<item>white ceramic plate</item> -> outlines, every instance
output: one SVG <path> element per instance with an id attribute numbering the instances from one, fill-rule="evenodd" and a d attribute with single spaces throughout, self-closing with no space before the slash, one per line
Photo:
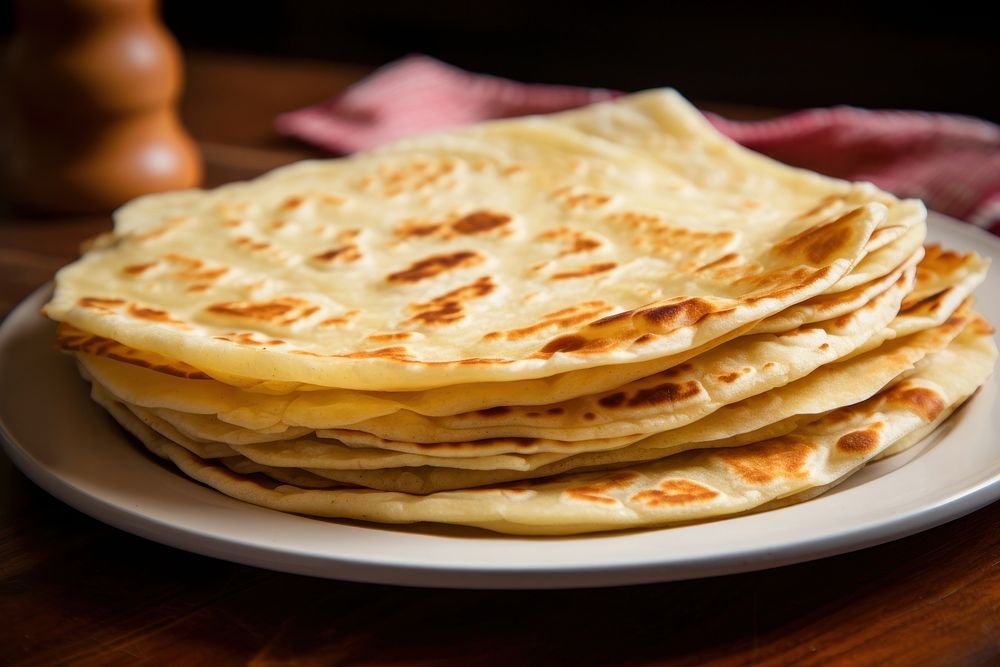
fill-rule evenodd
<path id="1" fill-rule="evenodd" d="M 93 517 L 131 533 L 189 551 L 271 569 L 339 579 L 420 586 L 475 588 L 545 588 L 605 586 L 674 580 L 760 569 L 833 555 L 893 540 L 956 518 L 1000 498 L 1000 375 L 995 375 L 977 396 L 933 435 L 903 455 L 871 465 L 829 493 L 805 503 L 765 513 L 670 529 L 568 538 L 517 538 L 461 529 L 380 527 L 287 515 L 240 502 L 188 480 L 145 454 L 91 401 L 71 362 L 53 350 L 53 325 L 37 314 L 48 292 L 45 287 L 21 304 L 0 328 L 0 428 L 7 453 L 24 472 L 48 492 Z M 932 214 L 930 237 L 956 249 L 973 250 L 1000 259 L 1000 240 L 971 227 Z M 993 323 L 1000 323 L 1000 267 L 996 267 L 978 292 L 979 308 Z"/>

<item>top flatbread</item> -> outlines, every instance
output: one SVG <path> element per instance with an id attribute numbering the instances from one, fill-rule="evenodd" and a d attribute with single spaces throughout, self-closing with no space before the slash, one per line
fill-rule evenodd
<path id="1" fill-rule="evenodd" d="M 715 132 L 699 113 L 673 91 L 655 91 L 561 115 L 507 121 L 411 140 L 353 158 L 293 165 L 253 181 L 212 190 L 155 195 L 132 202 L 117 213 L 115 234 L 59 273 L 48 315 L 86 331 L 184 362 L 224 381 L 236 377 L 367 390 L 416 390 L 457 384 L 538 378 L 580 369 L 645 361 L 694 349 L 832 288 L 872 249 L 885 259 L 854 279 L 865 283 L 901 264 L 915 249 L 891 240 L 922 223 L 922 208 L 861 184 L 851 184 L 783 166 L 742 149 Z"/>

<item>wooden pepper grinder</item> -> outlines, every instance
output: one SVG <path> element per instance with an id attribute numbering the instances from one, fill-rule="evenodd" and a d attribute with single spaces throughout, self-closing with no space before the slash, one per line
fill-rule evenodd
<path id="1" fill-rule="evenodd" d="M 18 0 L 18 29 L 10 48 L 12 154 L 8 163 L 8 189 L 15 204 L 40 212 L 59 213 L 106 212 L 141 194 L 197 186 L 201 177 L 201 163 L 195 145 L 180 124 L 175 107 L 182 83 L 182 63 L 177 45 L 158 19 L 158 0 Z"/>

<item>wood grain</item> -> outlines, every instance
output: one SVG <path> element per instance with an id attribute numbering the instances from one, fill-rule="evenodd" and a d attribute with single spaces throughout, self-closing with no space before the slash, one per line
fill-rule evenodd
<path id="1" fill-rule="evenodd" d="M 570 591 L 447 591 L 347 583 L 277 573 L 203 557 L 165 547 L 103 525 L 49 497 L 0 456 L 0 665 L 229 665 L 440 665 L 1000 665 L 1000 503 L 917 536 L 847 555 L 763 572 L 659 585 Z M 254 60 L 198 54 L 189 58 L 189 94 L 184 106 L 186 122 L 201 142 L 211 185 L 246 177 L 316 152 L 274 137 L 269 126 L 274 113 L 327 97 L 364 73 L 361 69 L 311 63 Z M 0 225 L 0 312 L 4 313 L 74 256 L 80 241 L 111 226 L 108 217 L 38 220 L 7 215 Z"/>

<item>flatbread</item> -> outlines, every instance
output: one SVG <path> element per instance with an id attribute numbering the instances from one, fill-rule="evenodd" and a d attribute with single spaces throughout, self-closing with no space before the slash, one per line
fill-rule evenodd
<path id="1" fill-rule="evenodd" d="M 358 440 L 352 444 L 371 448 L 351 450 L 338 441 L 307 439 L 230 446 L 186 432 L 184 420 L 177 424 L 162 411 L 151 411 L 129 405 L 129 409 L 147 425 L 202 458 L 244 456 L 265 471 L 272 466 L 309 469 L 311 474 L 344 483 L 386 490 L 423 493 L 552 475 L 580 468 L 601 468 L 655 459 L 691 449 L 735 446 L 785 434 L 811 416 L 866 399 L 920 362 L 925 356 L 946 346 L 971 321 L 981 326 L 981 318 L 971 311 L 970 298 L 941 325 L 890 341 L 872 351 L 846 361 L 825 365 L 801 380 L 735 403 L 687 426 L 650 436 L 588 446 L 587 453 L 573 455 L 576 443 L 535 441 L 511 441 L 497 450 L 517 452 L 513 455 L 443 458 L 432 455 L 446 445 L 420 448 L 415 444 L 385 443 L 374 438 Z M 473 451 L 479 445 L 486 454 L 496 443 L 491 441 L 460 443 Z M 114 399 L 95 384 L 95 398 L 104 406 Z"/>
<path id="2" fill-rule="evenodd" d="M 969 322 L 983 326 L 980 318 L 965 308 L 941 326 L 886 343 L 882 348 L 849 360 L 825 366 L 801 380 L 728 406 L 687 426 L 653 435 L 623 448 L 592 451 L 549 461 L 544 454 L 525 455 L 527 472 L 499 470 L 482 471 L 436 468 L 391 469 L 360 473 L 325 469 L 311 471 L 320 476 L 341 483 L 389 491 L 422 494 L 556 475 L 575 470 L 606 469 L 657 459 L 695 449 L 736 447 L 785 435 L 803 423 L 838 408 L 865 400 L 892 383 L 908 376 L 922 360 L 947 346 Z"/>
<path id="3" fill-rule="evenodd" d="M 367 390 L 406 391 L 477 382 L 498 382 L 547 377 L 573 370 L 634 363 L 685 352 L 830 289 L 862 262 L 876 229 L 921 230 L 919 204 L 899 201 L 869 185 L 855 185 L 778 165 L 745 150 L 716 133 L 700 114 L 673 91 L 653 91 L 562 115 L 505 121 L 412 140 L 351 158 L 295 164 L 253 181 L 212 190 L 159 194 L 139 199 L 117 212 L 115 235 L 60 272 L 48 314 L 81 330 L 180 361 L 224 382 L 262 381 Z M 876 237 L 872 257 L 894 248 L 884 266 L 854 278 L 865 283 L 891 271 L 916 250 L 901 244 Z M 633 143 L 636 122 L 655 131 L 656 141 Z M 823 207 L 837 199 L 850 204 L 828 216 Z"/>
<path id="4" fill-rule="evenodd" d="M 899 279 L 893 287 L 855 311 L 832 321 L 809 324 L 786 332 L 744 336 L 710 350 L 680 365 L 615 389 L 539 408 L 532 406 L 510 406 L 441 417 L 428 417 L 405 411 L 348 425 L 350 430 L 367 432 L 389 440 L 431 443 L 498 437 L 547 438 L 572 441 L 660 432 L 688 424 L 729 403 L 784 385 L 848 354 L 875 338 L 880 343 L 880 335 L 896 316 L 903 297 L 913 285 L 912 270 Z M 342 430 L 317 427 L 317 434 L 341 439 Z M 325 416 L 321 408 L 308 416 L 310 426 L 315 426 Z"/>
<path id="5" fill-rule="evenodd" d="M 440 404 L 413 393 L 402 396 L 335 391 L 273 396 L 245 392 L 214 382 L 195 381 L 154 373 L 89 354 L 78 355 L 84 369 L 121 400 L 143 407 L 170 410 L 191 415 L 211 415 L 230 426 L 211 427 L 207 421 L 193 416 L 188 431 L 196 437 L 221 439 L 234 444 L 296 437 L 309 431 L 348 427 L 377 434 L 386 439 L 419 442 L 456 442 L 456 436 L 440 437 L 434 420 L 469 420 L 449 414 L 448 408 L 467 407 L 467 403 Z M 741 383 L 740 392 L 762 391 L 781 382 L 791 353 L 804 352 L 792 363 L 794 373 L 803 374 L 858 347 L 883 328 L 895 315 L 901 299 L 912 284 L 912 268 L 903 280 L 856 311 L 821 326 L 807 325 L 792 335 L 763 334 L 736 338 L 694 358 L 703 362 L 686 370 L 692 376 L 699 369 L 711 369 L 721 376 L 734 372 L 727 359 L 745 359 L 738 369 L 762 367 L 751 383 Z M 568 403 L 575 401 L 580 408 L 585 398 L 548 404 L 540 411 L 529 404 L 518 409 L 535 425 L 555 430 L 571 420 Z M 621 429 L 614 435 L 578 433 L 575 439 L 618 437 L 656 430 L 651 423 L 647 428 L 635 430 Z M 578 429 L 597 427 L 599 413 L 587 407 L 576 422 Z M 505 414 L 492 408 L 471 414 L 490 421 L 477 428 L 492 428 Z M 541 437 L 569 440 L 554 431 L 549 434 L 508 433 L 513 437 Z M 434 434 L 411 438 L 416 428 L 437 429 Z M 543 425 L 531 413 L 554 410 Z M 376 431 L 391 422 L 407 433 Z M 504 435 L 496 432 L 457 438 L 480 439 Z M 265 436 L 239 436 L 240 429 L 264 432 Z M 637 391 L 651 381 L 644 378 L 631 383 Z M 442 416 L 424 419 L 415 410 L 438 413 Z M 461 392 L 438 394 L 437 398 L 461 398 Z M 68 347 L 91 349 L 75 343 L 63 343 Z M 508 396 L 523 397 L 512 388 Z M 460 455 L 459 449 L 451 447 L 452 455 Z M 607 407 L 598 405 L 600 412 L 607 413 Z M 501 388 L 491 387 L 494 397 Z M 595 412 L 591 420 L 584 416 L 589 412 Z M 371 428 L 353 428 L 358 423 Z M 708 358 L 714 366 L 703 363 Z"/>
<path id="6" fill-rule="evenodd" d="M 904 381 L 862 403 L 839 409 L 782 437 L 737 448 L 691 452 L 620 470 L 572 474 L 542 480 L 420 496 L 359 489 L 308 489 L 272 482 L 261 476 L 235 474 L 227 468 L 199 458 L 144 426 L 139 420 L 124 423 L 154 453 L 173 462 L 189 476 L 238 499 L 279 510 L 312 515 L 394 523 L 430 522 L 469 525 L 512 534 L 570 534 L 628 528 L 658 526 L 742 513 L 768 503 L 835 483 L 911 434 L 934 422 L 942 413 L 969 397 L 989 376 L 997 354 L 989 326 L 971 329 Z"/>
<path id="7" fill-rule="evenodd" d="M 258 391 L 245 391 L 214 381 L 192 367 L 186 369 L 175 361 L 131 349 L 121 344 L 61 325 L 60 334 L 63 349 L 75 350 L 82 367 L 120 399 L 143 407 L 162 408 L 193 415 L 217 415 L 222 424 L 201 427 L 215 429 L 205 437 L 237 444 L 301 437 L 314 430 L 306 426 L 289 426 L 284 419 L 307 425 L 307 419 L 294 413 L 322 407 L 330 424 L 348 424 L 405 410 L 428 416 L 444 416 L 508 405 L 514 395 L 519 406 L 549 405 L 584 395 L 612 390 L 637 379 L 660 373 L 727 341 L 717 341 L 680 355 L 643 363 L 577 371 L 544 379 L 499 383 L 466 384 L 419 392 L 363 392 L 336 389 L 263 395 Z M 984 279 L 989 262 L 973 253 L 943 252 L 938 246 L 930 246 L 932 257 L 920 261 L 913 291 L 904 298 L 903 307 L 934 296 L 923 308 L 933 306 L 948 313 Z M 827 316 L 835 319 L 860 306 L 885 291 L 886 284 L 867 284 L 840 294 L 818 296 L 751 326 L 754 333 L 789 331 Z M 933 311 L 930 323 L 909 317 L 904 330 L 896 329 L 897 336 L 944 321 Z M 889 275 L 894 283 L 919 252 Z M 875 340 L 859 348 L 862 352 L 881 341 Z"/>

